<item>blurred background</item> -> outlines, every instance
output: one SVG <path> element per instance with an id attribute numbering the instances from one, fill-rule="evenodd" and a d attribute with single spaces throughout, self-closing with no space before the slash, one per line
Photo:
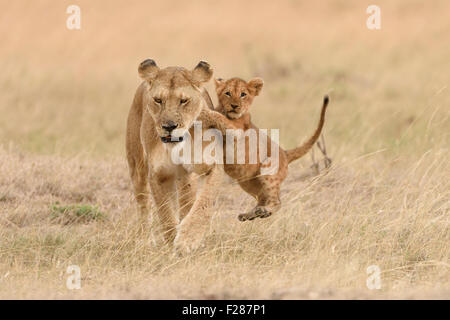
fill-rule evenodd
<path id="1" fill-rule="evenodd" d="M 124 137 L 126 117 L 135 91 L 140 82 L 137 72 L 137 65 L 146 58 L 153 58 L 161 67 L 176 65 L 193 68 L 200 59 L 206 60 L 214 67 L 216 77 L 263 77 L 265 84 L 261 96 L 256 99 L 252 111 L 254 122 L 261 128 L 279 128 L 281 145 L 287 148 L 300 143 L 314 128 L 323 95 L 330 92 L 331 102 L 326 125 L 327 139 L 337 155 L 345 144 L 345 153 L 356 155 L 388 147 L 389 153 L 422 151 L 439 140 L 448 147 L 449 111 L 450 44 L 448 40 L 450 3 L 446 1 L 363 1 L 333 0 L 317 2 L 305 1 L 192 1 L 171 0 L 167 1 L 112 1 L 104 2 L 82 1 L 1 1 L 0 28 L 0 143 L 17 145 L 24 150 L 37 153 L 70 155 L 81 153 L 94 157 L 108 155 L 124 155 Z M 70 30 L 66 27 L 67 7 L 74 4 L 81 8 L 81 30 Z M 369 15 L 366 10 L 371 3 L 381 7 L 381 30 L 370 30 L 365 26 Z M 212 82 L 207 87 L 213 92 Z"/>
<path id="2" fill-rule="evenodd" d="M 450 252 L 450 136 L 450 0 L 363 1 L 359 0 L 297 1 L 292 0 L 162 1 L 0 1 L 0 298 L 143 298 L 234 299 L 427 297 L 448 298 L 450 294 L 449 260 Z M 253 122 L 261 128 L 279 128 L 281 147 L 292 148 L 306 139 L 316 126 L 324 93 L 331 95 L 324 131 L 333 166 L 314 177 L 302 175 L 312 166 L 310 154 L 291 165 L 281 191 L 283 208 L 272 217 L 241 224 L 236 216 L 253 208 L 255 202 L 235 184 L 224 180 L 214 205 L 210 232 L 205 240 L 206 247 L 192 257 L 179 259 L 168 245 L 156 249 L 143 233 L 137 216 L 124 151 L 126 117 L 139 82 L 137 67 L 145 58 L 152 58 L 162 67 L 177 65 L 192 68 L 201 60 L 208 60 L 218 77 L 264 78 L 265 86 L 251 108 Z M 75 264 L 82 268 L 82 290 L 66 290 L 66 267 Z M 368 290 L 367 266 L 381 267 L 382 290 Z M 367 29 L 368 5 L 377 5 L 381 10 L 381 30 Z M 81 30 L 67 29 L 68 6 L 77 4 L 81 11 Z M 215 102 L 213 80 L 207 86 Z M 322 156 L 316 148 L 316 160 Z"/>

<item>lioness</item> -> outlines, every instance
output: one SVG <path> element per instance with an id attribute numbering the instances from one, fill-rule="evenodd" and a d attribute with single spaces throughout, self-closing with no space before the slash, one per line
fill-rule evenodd
<path id="1" fill-rule="evenodd" d="M 266 175 L 261 175 L 261 169 L 270 164 L 265 160 L 261 161 L 259 154 L 261 150 L 257 150 L 258 155 L 256 164 L 250 164 L 246 154 L 246 164 L 229 164 L 225 162 L 224 167 L 225 172 L 232 178 L 237 180 L 242 189 L 254 197 L 257 201 L 257 205 L 249 212 L 238 215 L 239 221 L 252 220 L 258 217 L 263 218 L 268 217 L 279 209 L 281 204 L 279 195 L 280 193 L 280 185 L 286 177 L 288 172 L 288 164 L 306 154 L 316 142 L 319 137 L 324 124 L 325 114 L 329 99 L 326 95 L 323 102 L 319 123 L 313 135 L 302 145 L 294 149 L 286 151 L 277 145 L 275 145 L 278 149 L 278 169 L 274 174 Z M 247 82 L 238 78 L 232 78 L 228 80 L 216 79 L 215 82 L 219 104 L 215 110 L 223 114 L 242 130 L 254 129 L 258 129 L 251 121 L 249 110 L 254 98 L 258 96 L 263 86 L 263 81 L 259 78 L 255 78 Z M 268 147 L 267 157 L 270 158 L 271 154 L 270 143 Z M 214 108 L 211 104 L 211 100 L 205 99 L 208 103 L 210 108 Z M 258 139 L 260 139 L 259 131 L 255 130 Z M 246 144 L 246 153 L 249 154 L 249 148 Z M 257 147 L 260 148 L 259 142 Z"/>
<path id="2" fill-rule="evenodd" d="M 148 198 L 151 191 L 166 241 L 174 242 L 175 248 L 182 252 L 188 252 L 198 247 L 208 226 L 211 213 L 208 208 L 215 195 L 214 188 L 219 177 L 218 170 L 215 165 L 200 164 L 186 165 L 173 163 L 170 150 L 176 145 L 182 143 L 187 132 L 192 132 L 193 122 L 197 119 L 201 120 L 206 129 L 212 126 L 224 130 L 230 121 L 219 113 L 207 109 L 200 88 L 205 83 L 212 77 L 213 71 L 208 63 L 202 61 L 192 71 L 179 67 L 168 67 L 161 70 L 152 59 L 147 59 L 141 63 L 138 69 L 140 77 L 144 80 L 137 90 L 128 117 L 126 139 L 126 150 L 130 173 L 134 188 L 135 196 L 138 203 L 141 217 L 144 223 L 148 221 L 149 207 Z M 176 204 L 172 202 L 177 198 L 180 210 L 178 219 L 175 213 Z M 202 184 L 197 188 L 196 184 L 197 180 Z"/>

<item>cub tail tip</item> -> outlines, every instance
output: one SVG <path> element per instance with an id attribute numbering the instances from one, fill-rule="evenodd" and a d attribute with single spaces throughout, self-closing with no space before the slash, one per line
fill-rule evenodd
<path id="1" fill-rule="evenodd" d="M 329 102 L 329 96 L 327 95 L 324 96 L 323 105 L 326 106 L 327 106 Z"/>

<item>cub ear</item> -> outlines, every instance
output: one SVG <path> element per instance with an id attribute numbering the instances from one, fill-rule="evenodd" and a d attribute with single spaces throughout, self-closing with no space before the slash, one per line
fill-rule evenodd
<path id="1" fill-rule="evenodd" d="M 155 79 L 160 69 L 159 68 L 156 64 L 154 60 L 150 59 L 147 59 L 142 62 L 141 63 L 138 68 L 138 72 L 141 78 L 149 82 L 150 82 Z"/>
<path id="2" fill-rule="evenodd" d="M 213 70 L 208 63 L 204 61 L 200 61 L 196 67 L 191 71 L 191 79 L 194 84 L 198 86 L 199 86 L 206 82 L 210 80 L 213 74 Z"/>
<path id="3" fill-rule="evenodd" d="M 247 85 L 249 90 L 254 96 L 258 96 L 262 88 L 264 83 L 262 79 L 260 78 L 254 78 L 250 80 Z"/>
<path id="4" fill-rule="evenodd" d="M 225 85 L 225 80 L 221 78 L 216 78 L 215 81 L 216 92 L 220 92 L 223 88 Z"/>

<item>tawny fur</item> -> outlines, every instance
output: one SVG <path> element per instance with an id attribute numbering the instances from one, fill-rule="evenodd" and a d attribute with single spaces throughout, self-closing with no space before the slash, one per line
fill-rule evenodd
<path id="1" fill-rule="evenodd" d="M 257 205 L 249 212 L 241 214 L 237 217 L 242 221 L 255 219 L 257 217 L 263 218 L 268 217 L 279 209 L 281 204 L 280 197 L 280 186 L 287 176 L 289 163 L 301 157 L 308 152 L 318 139 L 322 130 L 324 124 L 325 114 L 328 103 L 328 96 L 325 96 L 318 125 L 314 133 L 305 143 L 298 147 L 287 151 L 278 146 L 279 150 L 279 164 L 277 172 L 271 175 L 261 175 L 261 168 L 267 164 L 263 161 L 259 160 L 259 131 L 256 130 L 258 141 L 257 160 L 257 164 L 249 164 L 248 155 L 249 151 L 248 142 L 246 144 L 246 164 L 224 164 L 224 170 L 229 176 L 238 181 L 242 189 L 254 197 L 257 201 Z M 263 81 L 259 78 L 255 78 L 247 82 L 238 78 L 232 78 L 228 80 L 216 79 L 215 81 L 217 94 L 219 102 L 216 110 L 221 113 L 234 122 L 237 127 L 245 131 L 250 128 L 254 129 L 258 129 L 251 121 L 249 110 L 254 98 L 259 94 L 263 86 Z M 270 145 L 270 138 L 268 138 L 268 158 L 271 154 Z M 204 98 L 210 105 L 209 99 Z"/>
<path id="2" fill-rule="evenodd" d="M 208 63 L 200 62 L 192 71 L 179 67 L 169 67 L 160 69 L 153 60 L 147 59 L 139 67 L 139 73 L 143 81 L 137 90 L 128 116 L 126 138 L 126 149 L 130 173 L 143 224 L 147 224 L 149 212 L 149 196 L 152 195 L 156 207 L 156 211 L 166 241 L 174 243 L 177 250 L 182 253 L 188 252 L 198 247 L 208 227 L 211 214 L 209 208 L 215 196 L 215 187 L 221 179 L 217 166 L 202 164 L 194 165 L 174 164 L 170 156 L 171 148 L 179 142 L 163 143 L 163 140 L 171 138 L 175 131 L 169 132 L 167 126 L 176 124 L 179 137 L 189 130 L 192 136 L 192 125 L 195 120 L 201 120 L 206 128 L 215 127 L 223 131 L 227 128 L 234 128 L 233 123 L 220 114 L 207 108 L 199 88 L 210 79 L 213 72 Z M 174 210 L 179 207 L 179 216 Z M 172 200 L 178 200 L 178 205 Z M 152 228 L 156 225 L 152 222 Z"/>

